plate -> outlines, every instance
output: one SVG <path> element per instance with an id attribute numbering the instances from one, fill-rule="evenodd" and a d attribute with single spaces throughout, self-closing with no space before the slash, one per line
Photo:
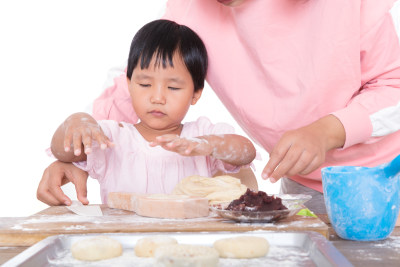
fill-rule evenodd
<path id="1" fill-rule="evenodd" d="M 215 205 L 210 207 L 211 210 L 221 217 L 232 220 L 240 222 L 266 222 L 268 223 L 273 222 L 296 215 L 300 210 L 304 208 L 303 204 L 312 198 L 310 195 L 298 194 L 283 194 L 279 195 L 273 195 L 282 199 L 282 203 L 289 209 L 285 210 L 263 211 L 238 211 L 228 210 L 224 209 L 230 204 L 228 203 L 223 203 Z"/>

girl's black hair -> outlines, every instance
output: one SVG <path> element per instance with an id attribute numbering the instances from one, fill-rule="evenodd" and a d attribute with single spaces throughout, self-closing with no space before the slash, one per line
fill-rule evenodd
<path id="1" fill-rule="evenodd" d="M 207 71 L 208 63 L 207 52 L 204 44 L 198 35 L 194 31 L 187 27 L 168 20 L 155 20 L 145 25 L 137 32 L 132 41 L 129 56 L 127 70 L 127 77 L 131 79 L 134 68 L 139 67 L 146 70 L 155 54 L 155 64 L 158 65 L 162 64 L 163 68 L 166 68 L 168 63 L 173 68 L 173 62 L 172 60 L 174 53 L 178 52 L 181 56 L 183 61 L 191 75 L 194 85 L 194 91 L 204 88 L 204 82 Z"/>

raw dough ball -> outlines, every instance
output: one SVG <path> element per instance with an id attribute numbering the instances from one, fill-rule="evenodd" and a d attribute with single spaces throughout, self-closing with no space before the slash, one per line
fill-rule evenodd
<path id="1" fill-rule="evenodd" d="M 93 261 L 102 260 L 117 257 L 122 255 L 122 247 L 121 243 L 111 238 L 104 236 L 95 237 L 78 241 L 72 244 L 71 248 L 72 256 L 78 260 Z"/>
<path id="2" fill-rule="evenodd" d="M 238 236 L 240 237 L 227 238 L 218 240 L 214 242 L 214 248 L 219 252 L 219 256 L 223 258 L 254 258 L 261 257 L 265 256 L 268 252 L 269 248 L 269 244 L 267 240 L 263 237 L 249 236 Z"/>
<path id="3" fill-rule="evenodd" d="M 177 245 L 165 246 L 159 247 L 155 252 L 156 261 L 157 263 L 167 267 L 217 267 L 219 258 L 217 250 L 213 248 L 205 246 L 197 245 L 175 244 Z"/>
<path id="4" fill-rule="evenodd" d="M 238 198 L 246 192 L 247 188 L 245 185 L 241 184 L 240 179 L 235 178 L 227 175 L 222 176 L 218 176 L 211 178 L 196 175 L 187 177 L 180 181 L 174 189 L 172 194 L 180 194 L 194 196 L 204 197 L 208 199 L 210 204 L 216 204 L 226 202 L 230 202 L 233 200 Z"/>
<path id="5" fill-rule="evenodd" d="M 153 257 L 156 249 L 161 246 L 177 244 L 177 240 L 174 238 L 167 236 L 157 235 L 159 236 L 151 236 L 142 238 L 138 240 L 134 248 L 136 256 L 141 257 Z"/>

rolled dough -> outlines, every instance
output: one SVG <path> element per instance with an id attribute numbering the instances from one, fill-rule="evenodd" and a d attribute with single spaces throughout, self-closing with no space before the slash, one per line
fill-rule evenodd
<path id="1" fill-rule="evenodd" d="M 221 176 L 217 176 L 212 178 L 199 176 L 196 175 L 187 177 L 180 181 L 174 189 L 172 194 L 179 194 L 193 196 L 204 197 L 208 199 L 210 204 L 216 204 L 226 202 L 230 202 L 233 200 L 238 198 L 246 192 L 247 188 L 245 185 L 241 184 L 240 179 L 235 178 L 227 175 Z"/>

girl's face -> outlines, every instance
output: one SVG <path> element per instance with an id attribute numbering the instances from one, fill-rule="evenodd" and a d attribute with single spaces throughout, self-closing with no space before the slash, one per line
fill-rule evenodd
<path id="1" fill-rule="evenodd" d="M 133 71 L 131 80 L 127 80 L 134 110 L 140 119 L 140 126 L 142 126 L 147 130 L 159 132 L 160 134 L 171 133 L 176 133 L 177 128 L 180 134 L 181 126 L 181 122 L 186 114 L 190 106 L 195 104 L 201 96 L 202 90 L 194 91 L 194 85 L 191 76 L 179 54 L 175 53 L 173 60 L 174 67 L 169 66 L 169 63 L 165 69 L 161 64 L 156 66 L 154 57 L 151 62 L 148 69 L 141 69 L 138 65 Z"/>

